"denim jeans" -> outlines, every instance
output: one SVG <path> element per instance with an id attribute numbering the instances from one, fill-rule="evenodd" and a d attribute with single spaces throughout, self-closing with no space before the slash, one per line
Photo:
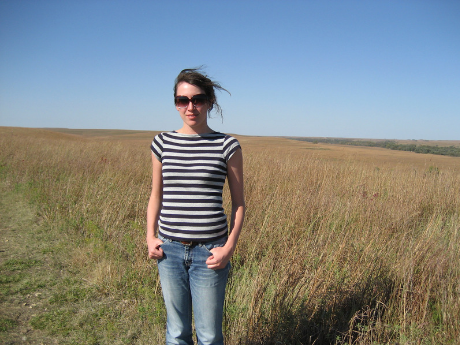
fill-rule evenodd
<path id="1" fill-rule="evenodd" d="M 224 269 L 214 270 L 207 268 L 206 259 L 213 254 L 209 251 L 213 248 L 223 246 L 227 239 L 222 239 L 190 246 L 159 236 L 164 243 L 161 246 L 164 254 L 162 258 L 158 260 L 158 266 L 162 290 L 167 312 L 166 344 L 193 345 L 192 330 L 192 307 L 197 337 L 199 345 L 223 345 L 223 338 L 222 327 L 224 298 L 230 263 Z"/>

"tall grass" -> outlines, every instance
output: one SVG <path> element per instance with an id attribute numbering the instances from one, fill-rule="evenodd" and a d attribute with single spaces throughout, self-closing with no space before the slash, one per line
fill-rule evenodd
<path id="1" fill-rule="evenodd" d="M 316 150 L 286 154 L 274 148 L 254 150 L 249 146 L 244 148 L 245 167 L 246 217 L 244 229 L 232 262 L 233 267 L 228 285 L 224 326 L 228 344 L 454 344 L 460 341 L 460 160 L 457 168 L 411 166 L 405 163 L 369 162 L 348 157 L 338 160 L 329 159 Z M 145 213 L 151 181 L 149 143 L 93 139 L 77 140 L 32 130 L 25 135 L 13 130 L 3 130 L 0 141 L 0 177 L 12 186 L 27 185 L 30 196 L 41 206 L 40 215 L 59 232 L 71 236 L 77 245 L 71 265 L 86 272 L 88 283 L 100 294 L 113 296 L 115 308 L 122 310 L 126 323 L 131 323 L 138 334 L 132 342 L 143 343 L 148 339 L 155 343 L 163 341 L 165 315 L 155 264 L 147 259 L 145 241 Z M 225 190 L 226 208 L 230 208 L 228 190 Z"/>

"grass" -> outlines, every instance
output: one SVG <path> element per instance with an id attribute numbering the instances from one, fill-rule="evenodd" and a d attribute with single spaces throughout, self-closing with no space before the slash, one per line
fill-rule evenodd
<path id="1" fill-rule="evenodd" d="M 13 328 L 17 325 L 17 321 L 15 320 L 2 317 L 0 319 L 0 332 L 5 332 L 12 328 Z"/>
<path id="2" fill-rule="evenodd" d="M 460 158 L 393 152 L 377 148 L 356 148 L 298 142 L 280 138 L 238 137 L 244 148 L 247 215 L 243 232 L 232 262 L 233 267 L 228 287 L 224 325 L 227 344 L 456 344 L 460 338 L 460 264 Z M 32 288 L 28 294 L 44 289 L 39 285 L 44 283 L 51 293 L 42 297 L 43 309 L 27 322 L 33 329 L 63 343 L 142 344 L 164 342 L 165 315 L 155 263 L 146 259 L 145 213 L 150 187 L 149 133 L 96 132 L 89 134 L 26 129 L 0 128 L 0 177 L 6 193 L 22 196 L 35 207 L 40 221 L 35 231 L 42 231 L 42 238 L 56 238 L 50 245 L 44 246 L 37 252 L 40 257 L 8 258 L 1 265 L 12 279 L 4 283 L 14 296 L 21 294 L 18 287 L 26 281 L 20 272 L 48 267 L 53 271 L 65 273 L 28 283 Z M 10 334 L 20 325 L 9 322 L 6 316 L 0 324 Z M 229 192 L 225 190 L 226 206 L 229 210 Z"/>

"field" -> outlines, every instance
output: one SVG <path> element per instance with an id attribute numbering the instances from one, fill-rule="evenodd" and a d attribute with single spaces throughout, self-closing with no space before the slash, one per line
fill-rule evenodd
<path id="1" fill-rule="evenodd" d="M 232 268 L 227 294 L 224 326 L 227 345 L 298 344 L 460 344 L 460 175 L 460 158 L 374 148 L 311 143 L 280 138 L 236 136 L 242 143 L 245 163 L 245 193 L 247 210 L 244 229 L 232 261 Z M 145 216 L 151 181 L 150 141 L 157 132 L 24 129 L 0 127 L 0 229 L 1 233 L 0 268 L 0 344 L 163 344 L 165 315 L 155 262 L 148 260 L 145 239 Z M 223 191 L 229 209 L 228 190 Z"/>

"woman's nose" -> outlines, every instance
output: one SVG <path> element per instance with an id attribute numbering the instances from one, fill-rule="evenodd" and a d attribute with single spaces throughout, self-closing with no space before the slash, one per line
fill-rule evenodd
<path id="1" fill-rule="evenodd" d="M 189 101 L 189 103 L 187 107 L 187 110 L 192 111 L 194 110 L 194 107 L 193 102 Z"/>

